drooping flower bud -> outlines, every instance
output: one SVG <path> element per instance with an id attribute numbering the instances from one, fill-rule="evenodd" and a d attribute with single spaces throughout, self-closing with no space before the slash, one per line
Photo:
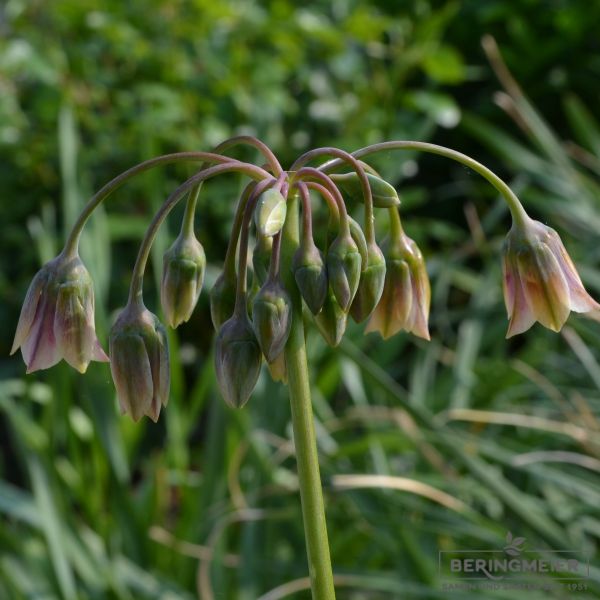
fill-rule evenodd
<path id="1" fill-rule="evenodd" d="M 166 331 L 158 318 L 141 304 L 131 303 L 122 311 L 110 332 L 110 361 L 112 377 L 116 387 L 118 400 L 123 414 L 129 414 L 136 422 L 145 414 L 156 423 L 162 406 L 166 406 L 169 396 L 170 377 L 169 354 Z"/>
<path id="2" fill-rule="evenodd" d="M 273 245 L 273 237 L 258 235 L 257 242 L 252 255 L 252 261 L 253 271 L 257 282 L 261 287 L 266 280 L 269 269 Z"/>
<path id="3" fill-rule="evenodd" d="M 256 384 L 260 371 L 262 359 L 261 350 L 245 311 L 241 315 L 235 314 L 224 323 L 217 337 L 215 355 L 215 366 L 218 385 L 224 399 L 229 406 L 236 408 L 240 408 L 246 404 Z"/>
<path id="4" fill-rule="evenodd" d="M 365 320 L 374 310 L 381 298 L 384 289 L 386 269 L 386 263 L 382 252 L 375 242 L 368 245 L 368 260 L 366 268 L 362 272 L 357 292 L 350 309 L 350 313 L 355 322 L 359 323 Z"/>
<path id="5" fill-rule="evenodd" d="M 277 189 L 268 189 L 260 195 L 254 213 L 255 222 L 258 232 L 263 236 L 273 236 L 281 230 L 285 221 L 287 207 L 285 198 Z"/>
<path id="6" fill-rule="evenodd" d="M 330 285 L 342 310 L 346 312 L 348 311 L 356 293 L 360 279 L 362 259 L 356 244 L 350 235 L 339 234 L 330 247 L 327 254 L 327 268 Z"/>
<path id="7" fill-rule="evenodd" d="M 374 207 L 383 208 L 389 208 L 401 205 L 396 189 L 390 184 L 384 180 L 370 173 L 366 173 L 371 190 Z M 350 198 L 364 203 L 364 195 L 360 179 L 356 172 L 352 172 L 344 174 L 331 174 L 330 177 L 342 191 L 346 193 Z"/>
<path id="8" fill-rule="evenodd" d="M 386 270 L 384 290 L 380 301 L 372 314 L 365 331 L 369 332 L 378 331 L 385 340 L 401 330 L 405 330 L 429 341 L 428 320 L 430 301 L 430 285 L 424 261 L 421 253 L 415 242 L 402 232 L 397 239 L 392 241 L 386 253 Z"/>
<path id="9" fill-rule="evenodd" d="M 316 325 L 324 339 L 330 346 L 335 347 L 339 344 L 343 337 L 347 324 L 347 312 L 342 309 L 337 300 L 333 292 L 330 287 L 322 310 L 314 318 Z"/>
<path id="10" fill-rule="evenodd" d="M 291 315 L 291 301 L 288 294 L 279 281 L 275 279 L 266 282 L 254 299 L 252 307 L 252 322 L 255 334 L 264 355 L 269 363 L 273 362 L 282 352 L 289 336 L 292 322 Z"/>
<path id="11" fill-rule="evenodd" d="M 292 269 L 295 280 L 302 297 L 310 310 L 314 315 L 318 314 L 324 304 L 328 288 L 328 279 L 326 267 L 322 254 L 312 240 L 303 240 L 294 255 L 292 263 Z"/>
<path id="12" fill-rule="evenodd" d="M 165 253 L 163 259 L 163 272 L 161 290 L 161 302 L 167 323 L 173 328 L 189 320 L 199 298 L 203 282 L 206 263 L 205 253 L 203 247 L 193 234 L 186 235 L 180 234 L 171 246 Z"/>
<path id="13" fill-rule="evenodd" d="M 566 321 L 571 310 L 581 313 L 588 317 L 600 320 L 600 306 L 586 291 L 573 263 L 556 231 L 537 221 L 528 218 L 524 223 L 513 225 L 505 241 L 503 263 L 503 286 L 505 303 L 510 321 L 507 337 L 522 333 L 531 327 L 535 321 L 555 331 L 559 331 Z"/>
<path id="14" fill-rule="evenodd" d="M 356 244 L 362 260 L 362 268 L 366 267 L 368 259 L 368 250 L 366 238 L 362 229 L 358 222 L 348 215 L 348 222 L 351 236 Z M 327 231 L 327 242 L 328 246 L 332 245 L 339 232 L 339 219 L 337 220 L 330 219 Z"/>
<path id="15" fill-rule="evenodd" d="M 219 276 L 209 294 L 211 318 L 215 330 L 218 331 L 224 323 L 233 315 L 236 297 L 236 289 L 237 285 L 236 280 L 235 273 L 226 269 Z"/>
<path id="16" fill-rule="evenodd" d="M 94 323 L 94 302 L 93 283 L 87 270 L 78 256 L 68 257 L 61 254 L 49 262 L 37 273 L 29 287 L 20 315 L 11 354 L 20 347 L 26 364 L 28 373 L 53 366 L 62 358 L 81 373 L 85 372 L 91 360 L 109 361 L 96 338 Z"/>

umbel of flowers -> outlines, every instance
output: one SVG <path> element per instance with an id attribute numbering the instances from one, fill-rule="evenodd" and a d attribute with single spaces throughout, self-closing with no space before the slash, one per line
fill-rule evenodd
<path id="1" fill-rule="evenodd" d="M 600 305 L 588 295 L 556 231 L 530 218 L 510 188 L 491 171 L 470 157 L 450 149 L 418 141 L 392 141 L 365 147 L 351 154 L 333 147 L 315 149 L 301 156 L 285 171 L 269 148 L 254 137 L 240 136 L 225 141 L 211 152 L 185 152 L 156 157 L 129 169 L 104 186 L 85 206 L 61 253 L 42 268 L 34 278 L 27 293 L 17 327 L 12 352 L 20 348 L 29 372 L 50 367 L 63 358 L 83 374 L 91 360 L 109 361 L 121 410 L 136 421 L 146 414 L 155 422 L 169 397 L 169 354 L 166 332 L 158 317 L 145 307 L 142 293 L 144 272 L 153 240 L 169 212 L 184 197 L 187 203 L 179 235 L 165 254 L 160 295 L 165 321 L 173 329 L 189 319 L 201 294 L 206 260 L 204 251 L 194 232 L 194 216 L 203 181 L 219 175 L 240 174 L 250 179 L 237 204 L 223 270 L 210 293 L 211 316 L 216 332 L 215 369 L 221 394 L 229 406 L 240 408 L 249 400 L 265 360 L 274 378 L 288 381 L 309 561 L 314 598 L 330 599 L 334 596 L 313 427 L 304 342 L 303 315 L 308 314 L 328 344 L 336 347 L 343 337 L 349 317 L 385 338 L 404 331 L 429 340 L 430 285 L 422 252 L 402 228 L 397 191 L 364 160 L 377 152 L 403 149 L 424 151 L 447 157 L 475 170 L 497 189 L 506 200 L 513 219 L 503 250 L 503 292 L 509 319 L 507 337 L 526 331 L 536 321 L 558 332 L 572 310 L 598 319 Z M 152 168 L 178 162 L 200 162 L 200 169 L 171 193 L 152 220 L 142 242 L 133 272 L 128 302 L 110 331 L 108 357 L 100 346 L 95 333 L 93 284 L 78 252 L 80 233 L 94 209 L 129 179 Z M 327 241 L 319 248 L 313 236 L 312 201 L 322 200 L 329 213 L 329 227 L 317 239 Z M 262 153 L 261 166 L 227 157 L 227 149 L 240 144 L 251 145 Z M 390 222 L 388 237 L 379 245 L 375 238 L 374 209 L 386 211 Z M 361 225 L 348 214 L 347 202 L 364 204 L 364 220 Z M 251 290 L 247 284 L 249 262 L 253 268 Z M 249 244 L 252 229 L 256 242 Z"/>

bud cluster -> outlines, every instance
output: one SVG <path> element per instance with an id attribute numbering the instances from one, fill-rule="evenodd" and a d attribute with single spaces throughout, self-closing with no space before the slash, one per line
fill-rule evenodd
<path id="1" fill-rule="evenodd" d="M 429 340 L 430 283 L 421 250 L 402 230 L 398 210 L 400 200 L 393 186 L 377 175 L 368 165 L 337 149 L 319 149 L 320 154 L 331 152 L 339 159 L 316 169 L 307 167 L 283 172 L 271 153 L 269 171 L 215 154 L 201 154 L 219 165 L 202 169 L 169 198 L 152 224 L 142 246 L 146 257 L 136 264 L 129 301 L 111 329 L 109 342 L 111 370 L 121 409 L 136 421 L 145 415 L 156 421 L 169 396 L 169 354 L 166 331 L 160 320 L 143 305 L 141 280 L 145 263 L 156 229 L 176 201 L 194 184 L 181 232 L 164 255 L 160 297 L 165 321 L 172 329 L 189 320 L 201 294 L 206 264 L 205 253 L 193 230 L 196 201 L 204 175 L 247 169 L 255 179 L 244 192 L 238 206 L 224 268 L 209 293 L 212 322 L 217 332 L 215 362 L 218 385 L 227 404 L 239 408 L 248 401 L 260 374 L 263 357 L 275 380 L 286 381 L 285 348 L 293 325 L 294 303 L 303 302 L 326 343 L 335 347 L 341 342 L 350 316 L 357 323 L 367 321 L 366 332 L 377 332 L 385 339 L 403 330 Z M 77 253 L 78 230 L 61 254 L 44 266 L 32 281 L 19 318 L 12 353 L 21 348 L 28 372 L 53 366 L 62 358 L 83 374 L 92 360 L 109 361 L 95 334 L 93 282 Z M 514 220 L 504 248 L 504 297 L 510 322 L 508 336 L 523 332 L 537 320 L 550 329 L 560 331 L 571 310 L 599 319 L 600 305 L 588 295 L 556 231 L 527 217 L 516 197 L 508 195 Z M 311 192 L 325 202 L 331 214 L 323 248 L 319 248 L 313 239 Z M 290 212 L 289 198 L 301 197 L 302 228 L 297 247 L 283 235 Z M 388 210 L 391 230 L 382 250 L 375 241 L 373 208 Z M 365 204 L 365 228 L 347 214 L 346 200 Z M 338 157 L 345 156 L 352 172 L 326 174 L 345 162 Z M 253 266 L 252 292 L 246 292 L 246 269 Z M 252 256 L 248 262 L 250 224 L 256 233 Z M 446 153 L 456 159 L 457 153 L 435 147 L 435 153 Z M 307 164 L 309 153 L 296 162 Z"/>

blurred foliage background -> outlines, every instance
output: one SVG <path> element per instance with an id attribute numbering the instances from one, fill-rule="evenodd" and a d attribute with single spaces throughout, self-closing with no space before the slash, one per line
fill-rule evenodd
<path id="1" fill-rule="evenodd" d="M 148 0 L 140 3 L 115 0 L 5 0 L 0 6 L 0 440 L 0 598 L 12 599 L 241 599 L 307 598 L 306 564 L 286 390 L 263 373 L 251 403 L 240 413 L 226 409 L 215 387 L 207 294 L 203 295 L 192 320 L 172 335 L 173 377 L 171 400 L 158 425 L 119 418 L 108 365 L 93 363 L 84 377 L 63 365 L 27 377 L 20 357 L 8 357 L 20 306 L 32 275 L 57 252 L 87 196 L 122 170 L 155 154 L 209 148 L 231 135 L 251 132 L 270 144 L 285 165 L 310 146 L 335 145 L 348 150 L 386 139 L 420 139 L 445 144 L 476 157 L 508 180 L 534 215 L 559 230 L 592 294 L 600 297 L 600 125 L 597 113 L 600 70 L 600 4 L 573 0 L 498 0 L 449 2 L 271 1 Z M 394 153 L 372 161 L 401 191 L 405 226 L 427 257 L 433 289 L 430 344 L 400 334 L 386 343 L 352 325 L 341 348 L 333 352 L 311 328 L 308 345 L 332 555 L 340 599 L 598 597 L 597 547 L 600 536 L 600 328 L 575 316 L 559 336 L 538 327 L 507 342 L 498 257 L 510 217 L 495 192 L 473 173 L 436 157 Z M 144 175 L 118 192 L 92 220 L 84 235 L 82 253 L 97 287 L 97 328 L 104 343 L 115 311 L 124 303 L 136 248 L 154 209 L 190 170 L 174 167 Z M 525 538 L 527 549 L 572 549 L 591 566 L 582 590 L 447 592 L 438 569 L 439 550 L 503 548 L 508 530 Z M 203 191 L 196 228 L 210 262 L 207 287 L 220 269 L 240 180 L 212 181 Z M 149 307 L 158 312 L 156 288 L 162 253 L 177 230 L 180 209 L 159 238 L 146 286 Z M 239 150 L 238 156 L 257 160 L 255 153 Z"/>

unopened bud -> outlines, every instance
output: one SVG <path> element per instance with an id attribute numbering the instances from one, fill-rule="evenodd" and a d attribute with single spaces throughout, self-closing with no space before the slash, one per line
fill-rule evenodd
<path id="1" fill-rule="evenodd" d="M 362 229 L 358 222 L 351 217 L 348 217 L 350 232 L 352 238 L 356 244 L 361 257 L 361 268 L 363 271 L 366 267 L 368 262 L 368 247 L 366 239 Z"/>
<path id="2" fill-rule="evenodd" d="M 295 280 L 302 297 L 310 310 L 315 316 L 322 308 L 326 298 L 328 287 L 328 281 L 327 272 L 323 256 L 312 240 L 302 242 L 294 255 L 292 265 Z"/>
<path id="3" fill-rule="evenodd" d="M 327 256 L 327 267 L 330 285 L 341 308 L 347 313 L 356 293 L 360 279 L 362 259 L 356 244 L 350 235 L 339 235 L 334 241 L 329 250 Z"/>
<path id="4" fill-rule="evenodd" d="M 355 322 L 359 323 L 365 320 L 373 311 L 381 299 L 385 283 L 386 265 L 383 254 L 377 244 L 373 243 L 369 245 L 367 267 L 362 272 L 357 292 L 350 309 L 350 313 Z"/>
<path id="5" fill-rule="evenodd" d="M 218 385 L 224 399 L 229 406 L 236 408 L 240 408 L 246 404 L 255 386 L 260 373 L 262 356 L 260 348 L 246 314 L 244 312 L 240 315 L 236 314 L 224 323 L 220 330 L 216 341 L 215 358 L 215 366 Z"/>
<path id="6" fill-rule="evenodd" d="M 252 261 L 253 271 L 258 284 L 261 286 L 266 281 L 270 263 L 273 245 L 273 237 L 259 235 L 252 256 Z"/>
<path id="7" fill-rule="evenodd" d="M 203 282 L 206 263 L 205 253 L 203 247 L 193 234 L 188 235 L 180 235 L 165 253 L 163 260 L 163 272 L 161 290 L 161 302 L 167 324 L 173 328 L 190 319 L 199 297 Z"/>
<path id="8" fill-rule="evenodd" d="M 325 340 L 330 346 L 335 347 L 339 344 L 343 337 L 347 324 L 347 313 L 341 307 L 331 289 L 329 289 L 324 305 L 320 313 L 314 317 L 315 322 L 321 334 Z"/>
<path id="9" fill-rule="evenodd" d="M 216 331 L 219 331 L 223 323 L 229 319 L 233 314 L 236 300 L 236 289 L 237 285 L 235 275 L 226 270 L 220 274 L 210 292 L 210 307 L 212 323 Z"/>
<path id="10" fill-rule="evenodd" d="M 170 377 L 169 364 L 169 354 L 165 329 L 156 316 L 149 311 L 142 305 L 130 304 L 121 312 L 110 333 L 110 361 L 111 371 L 122 413 L 131 415 L 134 421 L 138 421 L 143 415 L 147 415 L 156 423 L 162 406 L 168 403 Z"/>
<path id="11" fill-rule="evenodd" d="M 273 189 L 269 189 L 262 193 L 258 200 L 254 214 L 256 227 L 260 234 L 264 236 L 273 236 L 281 230 L 285 221 L 287 207 L 285 197 L 277 190 Z"/>
<path id="12" fill-rule="evenodd" d="M 400 205 L 400 199 L 394 187 L 384 180 L 368 172 L 366 175 L 370 185 L 374 207 L 383 208 L 388 208 Z M 350 198 L 364 203 L 364 194 L 360 179 L 356 172 L 352 172 L 345 174 L 334 174 L 329 176 L 342 191 L 346 193 Z"/>
<path id="13" fill-rule="evenodd" d="M 282 352 L 289 336 L 291 325 L 291 301 L 288 294 L 279 281 L 270 279 L 260 290 L 254 299 L 252 307 L 252 320 L 255 333 L 262 351 L 269 363 L 273 362 Z"/>

